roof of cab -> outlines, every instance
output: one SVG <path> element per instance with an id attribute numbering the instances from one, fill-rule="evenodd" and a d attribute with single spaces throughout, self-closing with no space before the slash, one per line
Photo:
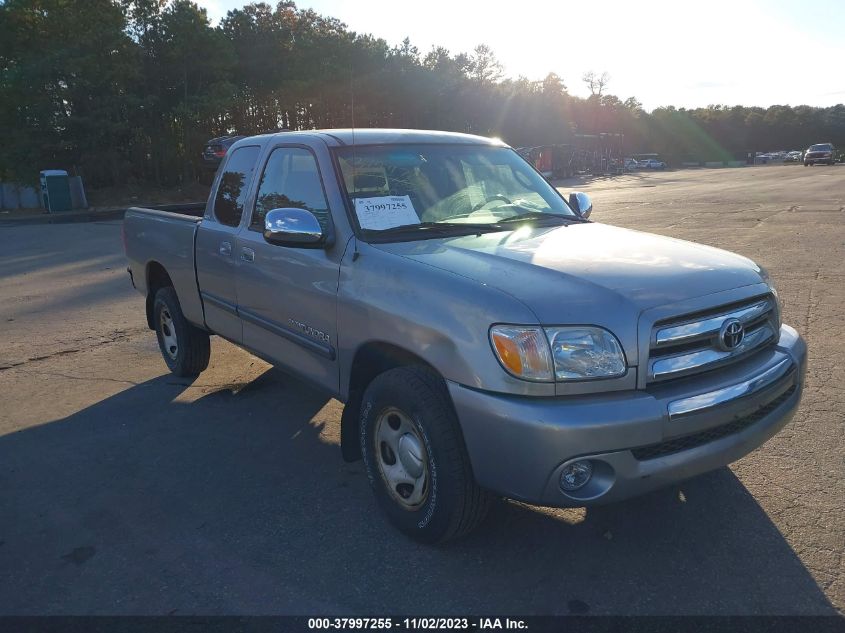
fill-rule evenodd
<path id="1" fill-rule="evenodd" d="M 291 135 L 304 136 L 319 136 L 329 145 L 334 146 L 353 145 L 371 145 L 417 143 L 452 143 L 465 144 L 504 145 L 502 140 L 467 134 L 442 131 L 426 130 L 357 128 L 353 129 L 328 129 L 281 132 L 275 135 L 283 138 Z"/>

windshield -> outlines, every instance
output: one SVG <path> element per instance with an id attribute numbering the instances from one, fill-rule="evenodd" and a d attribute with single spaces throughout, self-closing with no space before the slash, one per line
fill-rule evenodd
<path id="1" fill-rule="evenodd" d="M 829 144 L 817 144 L 810 147 L 809 151 L 817 152 L 826 151 L 830 151 L 831 149 L 831 145 Z"/>
<path id="2" fill-rule="evenodd" d="M 502 224 L 514 219 L 530 221 L 552 221 L 579 220 L 555 189 L 510 148 L 475 145 L 396 144 L 381 146 L 345 147 L 336 150 L 339 164 L 348 197 L 362 229 L 371 232 L 396 231 L 400 227 L 409 232 L 416 231 L 422 233 L 433 227 L 441 234 L 444 230 L 469 232 L 480 227 L 486 230 L 513 230 L 513 224 Z"/>

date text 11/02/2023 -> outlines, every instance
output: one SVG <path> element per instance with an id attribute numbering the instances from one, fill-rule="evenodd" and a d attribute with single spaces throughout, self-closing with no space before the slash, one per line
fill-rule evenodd
<path id="1" fill-rule="evenodd" d="M 459 630 L 522 630 L 527 628 L 526 621 L 518 619 L 494 617 L 462 618 L 425 617 L 403 618 L 362 618 L 309 618 L 307 627 L 311 630 L 329 630 L 336 629 L 359 630 L 442 630 L 446 629 Z"/>

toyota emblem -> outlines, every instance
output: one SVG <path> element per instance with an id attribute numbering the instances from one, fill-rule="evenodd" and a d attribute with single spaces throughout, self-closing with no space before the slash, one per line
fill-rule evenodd
<path id="1" fill-rule="evenodd" d="M 724 321 L 720 329 L 719 334 L 718 343 L 720 348 L 725 351 L 732 351 L 739 347 L 744 338 L 745 332 L 744 325 L 738 319 L 732 318 Z"/>

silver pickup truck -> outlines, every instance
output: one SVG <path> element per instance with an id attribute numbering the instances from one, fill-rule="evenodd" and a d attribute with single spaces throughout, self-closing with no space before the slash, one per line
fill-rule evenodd
<path id="1" fill-rule="evenodd" d="M 728 464 L 758 447 L 786 424 L 799 406 L 806 366 L 806 345 L 793 328 L 782 324 L 778 296 L 766 272 L 749 259 L 706 246 L 590 222 L 591 202 L 582 192 L 564 197 L 512 149 L 496 140 L 460 134 L 399 130 L 331 130 L 246 137 L 232 146 L 219 170 L 205 211 L 192 214 L 133 208 L 126 213 L 124 235 L 132 282 L 146 299 L 146 315 L 169 369 L 180 376 L 196 376 L 208 366 L 212 333 L 320 386 L 346 404 L 341 421 L 341 449 L 345 460 L 362 460 L 378 503 L 398 529 L 426 543 L 464 535 L 481 521 L 494 494 L 544 506 L 581 506 L 619 500 Z"/>

